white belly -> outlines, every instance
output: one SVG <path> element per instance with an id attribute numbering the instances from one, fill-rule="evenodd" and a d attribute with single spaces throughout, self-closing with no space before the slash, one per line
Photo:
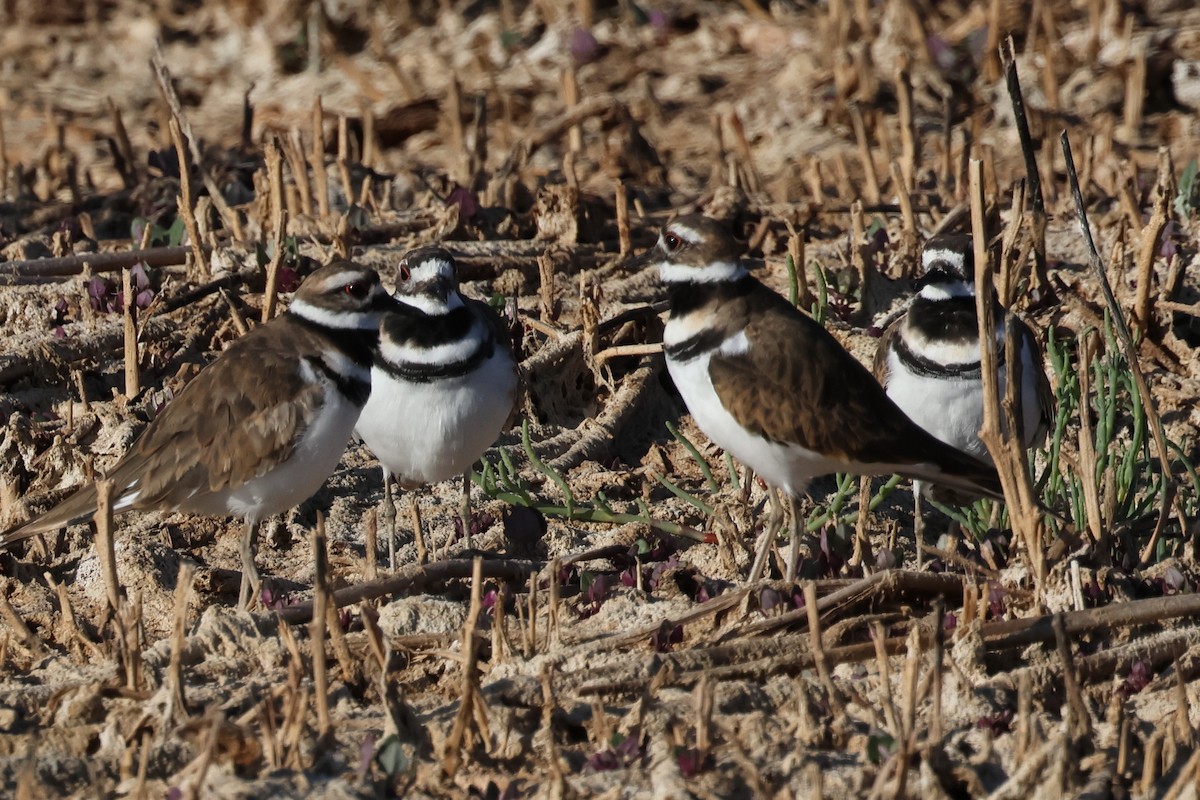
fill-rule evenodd
<path id="1" fill-rule="evenodd" d="M 357 425 L 357 431 L 388 472 L 397 476 L 404 483 L 415 484 L 439 482 L 463 473 L 495 442 L 510 414 L 516 383 L 516 373 L 512 361 L 499 351 L 468 375 L 437 380 L 427 383 L 400 381 L 378 368 L 372 370 L 372 391 Z"/>
<path id="2" fill-rule="evenodd" d="M 886 391 L 890 398 L 916 423 L 941 441 L 991 464 L 991 457 L 977 435 L 983 425 L 984 407 L 982 380 L 957 380 L 914 374 L 892 351 L 889 355 L 889 376 Z M 1036 436 L 1041 414 L 1036 388 L 1039 365 L 1035 365 L 1028 348 L 1024 354 L 1022 377 L 1022 411 L 1025 443 L 1028 447 Z M 1002 398 L 1007 386 L 1007 370 L 1002 366 L 998 371 L 999 388 Z"/>
<path id="3" fill-rule="evenodd" d="M 804 492 L 812 478 L 844 469 L 845 465 L 802 447 L 771 442 L 746 430 L 723 406 L 713 386 L 708 368 L 711 354 L 705 354 L 685 362 L 667 358 L 668 370 L 699 428 L 715 443 L 751 468 L 769 484 L 781 488 L 794 496 Z"/>
<path id="4" fill-rule="evenodd" d="M 330 384 L 326 388 L 326 401 L 311 424 L 302 435 L 290 458 L 273 469 L 233 489 L 199 498 L 199 502 L 182 504 L 181 509 L 203 514 L 240 516 L 256 521 L 288 510 L 303 502 L 316 493 L 338 464 L 352 433 L 360 410 Z"/>

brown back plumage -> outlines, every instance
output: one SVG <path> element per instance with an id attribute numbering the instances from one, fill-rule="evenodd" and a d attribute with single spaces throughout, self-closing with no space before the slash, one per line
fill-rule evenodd
<path id="1" fill-rule="evenodd" d="M 307 359 L 314 370 L 324 370 L 323 354 L 336 347 L 327 336 L 292 314 L 285 314 L 237 339 L 196 377 L 152 420 L 128 453 L 115 464 L 106 477 L 113 482 L 113 510 L 169 508 L 213 514 L 214 495 L 260 477 L 287 460 L 325 402 L 326 384 L 305 381 L 300 362 Z M 375 272 L 341 261 L 318 270 L 306 280 L 295 298 L 330 313 L 352 315 L 388 299 Z M 96 510 L 97 495 L 94 484 L 87 484 L 72 496 L 29 523 L 0 537 L 0 547 L 90 517 Z M 369 347 L 358 342 L 366 359 L 362 369 L 369 369 Z M 370 336 L 374 333 L 350 331 L 350 336 Z"/>
<path id="2" fill-rule="evenodd" d="M 749 351 L 735 356 L 714 355 L 708 370 L 718 397 L 737 421 L 752 432 L 773 441 L 795 444 L 845 462 L 848 468 L 855 464 L 891 465 L 902 475 L 950 484 L 999 498 L 1003 495 L 995 469 L 943 443 L 916 425 L 891 401 L 873 376 L 818 324 L 757 281 L 752 292 L 722 302 L 721 319 L 731 333 L 743 328 L 750 344 Z"/>

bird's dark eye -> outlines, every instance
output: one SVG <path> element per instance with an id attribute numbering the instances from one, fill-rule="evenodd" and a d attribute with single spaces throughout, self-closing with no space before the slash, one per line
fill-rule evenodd
<path id="1" fill-rule="evenodd" d="M 673 252 L 679 249 L 683 245 L 683 240 L 677 234 L 667 231 L 663 236 L 664 243 L 668 252 Z"/>
<path id="2" fill-rule="evenodd" d="M 365 299 L 370 293 L 371 289 L 371 285 L 367 280 L 352 281 L 344 286 L 344 290 L 347 295 L 359 300 Z"/>

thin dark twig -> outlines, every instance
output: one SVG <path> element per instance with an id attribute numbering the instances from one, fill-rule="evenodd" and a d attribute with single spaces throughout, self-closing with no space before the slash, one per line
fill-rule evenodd
<path id="1" fill-rule="evenodd" d="M 357 584 L 340 589 L 333 593 L 334 606 L 339 608 L 368 599 L 406 591 L 418 591 L 441 581 L 466 578 L 472 576 L 472 560 L 461 559 L 414 566 L 379 580 Z M 544 561 L 506 560 L 483 560 L 482 565 L 482 577 L 515 581 L 524 581 L 530 573 L 539 572 L 545 565 Z M 310 621 L 313 613 L 313 602 L 306 602 L 282 609 L 278 614 L 286 622 L 295 624 Z"/>
<path id="2" fill-rule="evenodd" d="M 1156 541 L 1168 517 L 1170 508 L 1175 501 L 1178 488 L 1170 467 L 1168 446 L 1160 415 L 1143 373 L 1135 344 L 1122 311 L 1111 288 L 1104 266 L 1092 236 L 1067 131 L 1063 130 L 1060 137 L 1069 184 L 1075 204 L 1076 212 L 1088 250 L 1090 263 L 1101 287 L 1123 353 L 1138 390 L 1155 443 L 1164 480 L 1160 493 L 1159 515 L 1152 541 Z M 1144 565 L 1150 553 L 1144 551 L 1141 558 Z"/>

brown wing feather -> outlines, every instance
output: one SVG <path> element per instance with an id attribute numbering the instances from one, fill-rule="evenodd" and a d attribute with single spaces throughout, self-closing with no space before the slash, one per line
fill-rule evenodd
<path id="1" fill-rule="evenodd" d="M 1043 352 L 1034 332 L 1022 319 L 1016 318 L 1021 339 L 1029 348 L 1034 357 L 1034 365 L 1037 371 L 1035 377 L 1035 389 L 1039 407 L 1039 428 L 1030 442 L 1039 448 L 1045 441 L 1056 415 L 1056 400 L 1045 369 Z"/>
<path id="2" fill-rule="evenodd" d="M 914 467 L 909 476 L 932 479 L 939 473 L 954 477 L 953 483 L 967 482 L 994 496 L 1000 494 L 999 481 L 993 468 L 941 442 L 912 422 L 889 398 L 870 372 L 852 356 L 822 327 L 763 286 L 741 301 L 756 304 L 754 314 L 730 315 L 745 317 L 749 351 L 736 357 L 713 356 L 709 371 L 716 393 L 736 420 L 750 431 L 774 441 L 795 444 L 843 461 L 847 464 L 882 464 Z M 933 472 L 921 465 L 933 465 Z"/>
<path id="3" fill-rule="evenodd" d="M 899 331 L 903 320 L 903 316 L 891 323 L 884 331 L 879 341 L 874 357 L 872 367 L 872 373 L 881 386 L 886 387 L 890 377 L 889 362 L 889 353 L 893 342 Z"/>
<path id="4" fill-rule="evenodd" d="M 465 298 L 467 303 L 477 312 L 494 337 L 497 349 L 507 354 L 509 358 L 513 359 L 518 379 L 517 384 L 511 396 L 507 400 L 510 404 L 510 413 L 504 427 L 508 429 L 514 422 L 518 408 L 518 398 L 522 397 L 524 389 L 524 375 L 516 362 L 511 334 L 509 327 L 495 309 L 486 303 L 475 299 Z"/>
<path id="5" fill-rule="evenodd" d="M 114 505 L 134 490 L 140 491 L 132 509 L 173 508 L 184 509 L 223 489 L 237 486 L 272 469 L 291 455 L 296 442 L 319 411 L 324 397 L 322 385 L 305 383 L 298 367 L 297 352 L 319 352 L 320 344 L 309 330 L 284 316 L 234 342 L 218 359 L 207 367 L 164 408 L 107 476 L 114 482 Z M 37 519 L 0 538 L 0 547 L 90 516 L 96 509 L 95 485 L 89 484 Z"/>

